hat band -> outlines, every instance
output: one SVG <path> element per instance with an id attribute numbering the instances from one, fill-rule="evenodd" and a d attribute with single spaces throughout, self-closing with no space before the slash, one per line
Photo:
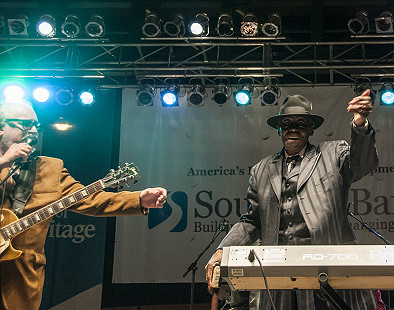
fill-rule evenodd
<path id="1" fill-rule="evenodd" d="M 283 114 L 287 115 L 294 114 L 303 114 L 310 115 L 311 113 L 310 111 L 306 111 L 304 108 L 296 107 L 286 107 L 286 109 L 285 109 L 279 113 L 279 115 L 283 115 Z"/>

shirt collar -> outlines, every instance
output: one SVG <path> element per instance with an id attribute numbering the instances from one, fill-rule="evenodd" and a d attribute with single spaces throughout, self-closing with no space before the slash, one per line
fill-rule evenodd
<path id="1" fill-rule="evenodd" d="M 291 155 L 294 156 L 298 155 L 302 158 L 301 159 L 304 157 L 307 146 L 307 144 L 299 153 Z M 284 158 L 286 159 L 290 156 L 286 151 L 285 149 L 283 153 L 284 154 Z"/>

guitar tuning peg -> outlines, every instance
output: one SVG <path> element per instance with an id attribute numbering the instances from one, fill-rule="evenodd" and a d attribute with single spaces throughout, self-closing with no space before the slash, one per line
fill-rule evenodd
<path id="1" fill-rule="evenodd" d="M 113 173 L 116 171 L 114 169 L 110 169 L 110 172 Z"/>
<path id="2" fill-rule="evenodd" d="M 118 166 L 118 170 L 119 169 L 122 167 Z"/>

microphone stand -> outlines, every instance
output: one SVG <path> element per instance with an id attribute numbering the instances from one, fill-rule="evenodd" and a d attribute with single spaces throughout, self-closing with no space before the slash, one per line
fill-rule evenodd
<path id="1" fill-rule="evenodd" d="M 352 212 L 348 212 L 348 216 L 349 215 L 352 217 L 357 221 L 370 232 L 377 236 L 378 237 L 386 243 L 386 244 L 391 245 L 392 245 L 392 243 L 386 239 L 380 234 L 378 233 L 369 226 L 363 221 L 359 220 Z"/>
<path id="2" fill-rule="evenodd" d="M 226 221 L 225 219 L 222 219 L 219 224 L 218 228 L 216 230 L 214 235 L 207 246 L 206 247 L 191 264 L 183 275 L 184 278 L 191 270 L 192 272 L 191 290 L 190 295 L 190 310 L 193 310 L 194 296 L 195 275 L 198 268 L 197 265 L 198 260 L 202 257 L 203 254 L 207 251 L 217 238 L 223 230 L 224 232 L 226 228 L 227 227 L 223 224 L 227 222 Z"/>

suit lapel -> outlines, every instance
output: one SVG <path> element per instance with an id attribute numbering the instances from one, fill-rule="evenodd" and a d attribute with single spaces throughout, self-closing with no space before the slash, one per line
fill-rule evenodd
<path id="1" fill-rule="evenodd" d="M 307 148 L 304 159 L 301 161 L 299 179 L 298 177 L 297 191 L 297 193 L 300 189 L 305 183 L 308 180 L 316 166 L 317 163 L 321 155 L 321 152 L 317 152 L 315 146 L 311 145 L 310 144 Z"/>
<path id="2" fill-rule="evenodd" d="M 269 170 L 268 168 L 269 174 L 269 179 L 273 188 L 274 191 L 278 199 L 279 202 L 280 200 L 281 195 L 282 177 L 282 164 L 283 162 L 282 157 L 279 152 L 279 154 L 277 154 L 269 164 Z"/>

